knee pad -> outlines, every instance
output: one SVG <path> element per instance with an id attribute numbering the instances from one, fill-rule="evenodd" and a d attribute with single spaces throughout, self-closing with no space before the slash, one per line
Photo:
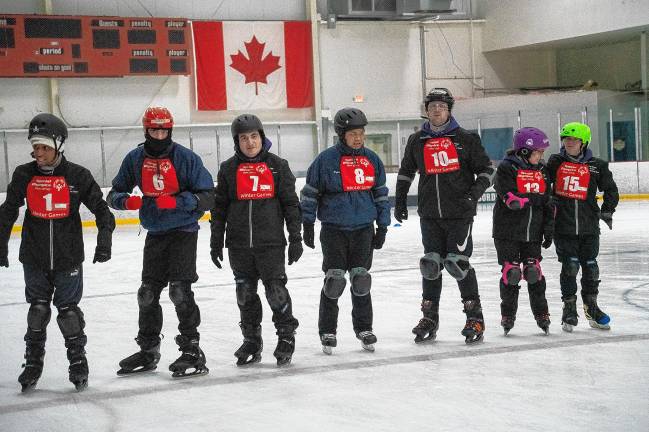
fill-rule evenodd
<path id="1" fill-rule="evenodd" d="M 580 265 L 578 257 L 566 257 L 562 262 L 562 273 L 569 277 L 575 277 L 578 273 Z"/>
<path id="2" fill-rule="evenodd" d="M 83 335 L 83 329 L 85 328 L 85 324 L 83 312 L 79 309 L 77 305 L 67 305 L 59 307 L 58 311 L 57 322 L 60 329 L 65 339 L 75 338 Z"/>
<path id="3" fill-rule="evenodd" d="M 238 305 L 242 306 L 252 300 L 257 290 L 257 282 L 252 280 L 243 278 L 239 279 L 235 279 L 236 287 L 236 296 Z"/>
<path id="4" fill-rule="evenodd" d="M 288 291 L 286 287 L 286 278 L 281 279 L 273 279 L 264 283 L 265 287 L 267 301 L 273 311 L 284 312 L 288 306 L 289 300 L 290 299 Z"/>
<path id="5" fill-rule="evenodd" d="M 585 280 L 594 281 L 599 281 L 599 269 L 598 264 L 596 260 L 588 260 L 583 266 L 583 270 L 582 275 Z"/>
<path id="6" fill-rule="evenodd" d="M 191 299 L 191 283 L 184 281 L 171 281 L 169 288 L 169 295 L 170 299 L 176 308 L 186 307 L 185 306 Z"/>
<path id="7" fill-rule="evenodd" d="M 420 270 L 424 279 L 431 280 L 435 280 L 439 278 L 443 267 L 443 263 L 440 254 L 435 252 L 431 252 L 424 255 L 420 260 Z"/>
<path id="8" fill-rule="evenodd" d="M 368 295 L 371 289 L 371 276 L 368 271 L 368 270 L 362 267 L 355 267 L 350 270 L 350 278 L 351 290 L 353 295 L 361 297 Z"/>
<path id="9" fill-rule="evenodd" d="M 325 280 L 323 288 L 323 292 L 325 296 L 333 300 L 338 299 L 342 294 L 346 285 L 345 270 L 341 269 L 330 269 L 326 271 Z"/>
<path id="10" fill-rule="evenodd" d="M 464 279 L 467 275 L 470 269 L 472 268 L 469 263 L 469 259 L 467 256 L 449 253 L 445 258 L 443 263 L 449 274 L 454 278 L 459 281 Z"/>
<path id="11" fill-rule="evenodd" d="M 49 301 L 45 300 L 36 300 L 32 302 L 28 312 L 27 319 L 28 329 L 32 332 L 44 332 L 46 329 L 51 317 L 51 311 Z"/>
<path id="12" fill-rule="evenodd" d="M 137 299 L 138 297 L 138 305 L 141 307 L 148 307 L 153 305 L 158 302 L 159 298 L 156 298 L 156 291 L 154 286 L 148 283 L 142 283 L 141 287 L 138 290 Z"/>
<path id="13" fill-rule="evenodd" d="M 512 286 L 517 286 L 521 279 L 522 275 L 520 265 L 521 264 L 517 262 L 513 262 L 505 261 L 502 267 L 502 279 L 505 285 Z"/>
<path id="14" fill-rule="evenodd" d="M 526 281 L 530 284 L 535 284 L 542 279 L 543 275 L 539 260 L 535 258 L 527 258 L 524 263 L 523 276 Z"/>

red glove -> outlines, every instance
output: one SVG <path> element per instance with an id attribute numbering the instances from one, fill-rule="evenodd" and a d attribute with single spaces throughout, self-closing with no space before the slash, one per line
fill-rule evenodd
<path id="1" fill-rule="evenodd" d="M 156 198 L 156 204 L 159 209 L 175 209 L 176 207 L 176 200 L 175 196 L 167 195 L 163 195 Z"/>
<path id="2" fill-rule="evenodd" d="M 128 210 L 137 210 L 141 208 L 142 204 L 142 198 L 139 196 L 137 196 L 133 195 L 135 196 L 130 196 L 126 199 L 125 204 L 125 208 Z"/>

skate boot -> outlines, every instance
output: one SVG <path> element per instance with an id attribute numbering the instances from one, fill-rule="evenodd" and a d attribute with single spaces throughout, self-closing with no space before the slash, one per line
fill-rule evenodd
<path id="1" fill-rule="evenodd" d="M 237 359 L 237 366 L 243 366 L 249 364 L 256 363 L 261 361 L 261 353 L 263 349 L 263 343 L 261 333 L 262 329 L 261 326 L 254 326 L 244 325 L 240 323 L 240 327 L 244 336 L 244 340 L 241 346 L 234 354 Z"/>
<path id="2" fill-rule="evenodd" d="M 514 326 L 516 318 L 516 316 L 514 315 L 502 315 L 501 320 L 501 327 L 502 325 L 504 331 L 504 335 L 507 336 L 510 331 Z"/>
<path id="3" fill-rule="evenodd" d="M 179 347 L 179 349 L 182 353 L 178 359 L 169 365 L 169 369 L 172 373 L 172 377 L 177 378 L 181 378 L 207 374 L 210 370 L 205 366 L 206 360 L 205 355 L 199 346 L 199 342 L 198 338 L 192 338 L 182 335 L 177 335 L 175 340 Z M 186 372 L 189 368 L 190 372 Z"/>
<path id="4" fill-rule="evenodd" d="M 517 312 L 520 287 L 519 285 L 511 285 L 519 280 L 518 273 L 509 274 L 508 283 L 506 284 L 502 277 L 499 283 L 500 296 L 501 300 L 501 324 L 502 325 L 505 337 L 509 333 L 514 326 Z"/>
<path id="5" fill-rule="evenodd" d="M 478 300 L 469 300 L 463 301 L 464 307 L 464 311 L 467 317 L 464 329 L 460 332 L 465 338 L 465 343 L 470 344 L 478 343 L 483 341 L 484 321 L 480 301 Z"/>
<path id="6" fill-rule="evenodd" d="M 332 348 L 337 346 L 337 343 L 336 334 L 330 333 L 320 334 L 321 343 L 322 345 L 322 349 L 325 354 L 330 355 L 332 354 Z"/>
<path id="7" fill-rule="evenodd" d="M 361 341 L 362 348 L 373 353 L 375 350 L 374 344 L 377 342 L 377 338 L 372 331 L 361 331 L 356 334 L 357 339 Z"/>
<path id="8" fill-rule="evenodd" d="M 537 323 L 538 327 L 542 329 L 545 335 L 549 335 L 549 327 L 551 322 L 549 313 L 545 312 L 547 313 L 543 313 L 535 315 L 535 319 Z"/>
<path id="9" fill-rule="evenodd" d="M 293 334 L 286 335 L 278 335 L 278 342 L 275 350 L 274 355 L 277 360 L 277 366 L 285 366 L 290 364 L 295 347 L 295 339 Z"/>
<path id="10" fill-rule="evenodd" d="M 597 304 L 597 295 L 589 295 L 582 295 L 583 305 L 585 316 L 588 321 L 590 326 L 597 329 L 608 330 L 610 329 L 610 317 L 599 308 Z"/>
<path id="11" fill-rule="evenodd" d="M 22 392 L 27 392 L 35 387 L 42 373 L 45 352 L 44 347 L 35 345 L 28 345 L 24 356 L 25 362 L 22 366 L 24 369 L 17 380 L 22 385 Z"/>
<path id="12" fill-rule="evenodd" d="M 422 300 L 421 309 L 423 313 L 423 318 L 421 318 L 418 324 L 412 329 L 412 333 L 415 334 L 415 343 L 421 343 L 430 340 L 435 340 L 439 324 L 439 320 L 438 311 L 431 300 Z"/>
<path id="13" fill-rule="evenodd" d="M 67 356 L 70 362 L 70 365 L 68 370 L 69 374 L 69 381 L 73 383 L 77 391 L 82 391 L 87 387 L 89 370 L 85 351 L 83 347 L 73 347 L 68 349 Z"/>
<path id="14" fill-rule="evenodd" d="M 564 299 L 563 311 L 562 316 L 562 329 L 567 332 L 572 332 L 574 327 L 578 325 L 578 316 L 576 306 L 576 296 L 571 296 Z"/>
<path id="15" fill-rule="evenodd" d="M 141 346 L 141 350 L 119 362 L 120 369 L 117 371 L 117 375 L 121 376 L 155 370 L 160 359 L 160 343 L 158 342 L 153 346 L 149 348 L 145 348 L 143 344 L 144 341 L 140 338 L 135 338 L 136 342 Z"/>

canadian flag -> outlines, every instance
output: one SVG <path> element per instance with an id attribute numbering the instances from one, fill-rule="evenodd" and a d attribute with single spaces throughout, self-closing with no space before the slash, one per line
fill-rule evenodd
<path id="1" fill-rule="evenodd" d="M 313 88 L 311 23 L 306 21 L 268 22 L 220 22 L 194 21 L 192 24 L 195 54 L 196 105 L 198 110 L 240 110 L 298 108 L 313 106 Z"/>

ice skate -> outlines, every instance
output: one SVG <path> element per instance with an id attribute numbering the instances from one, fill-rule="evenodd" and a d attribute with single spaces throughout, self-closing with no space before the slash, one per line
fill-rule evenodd
<path id="1" fill-rule="evenodd" d="M 471 344 L 478 343 L 483 341 L 484 323 L 481 306 L 479 300 L 469 300 L 463 301 L 464 307 L 464 311 L 467 316 L 465 325 L 461 333 L 465 338 L 465 344 Z"/>
<path id="2" fill-rule="evenodd" d="M 597 304 L 597 295 L 588 295 L 583 298 L 584 302 L 583 306 L 586 319 L 588 320 L 590 327 L 603 330 L 610 330 L 610 317 L 599 308 Z"/>
<path id="3" fill-rule="evenodd" d="M 336 334 L 326 333 L 325 334 L 321 334 L 320 336 L 322 347 L 323 352 L 328 355 L 331 355 L 333 352 L 332 348 L 337 346 L 337 343 Z"/>
<path id="4" fill-rule="evenodd" d="M 83 391 L 88 385 L 88 378 L 89 370 L 84 348 L 75 348 L 73 349 L 68 349 L 68 356 L 70 363 L 68 371 L 69 373 L 69 381 L 74 384 L 77 391 Z"/>
<path id="5" fill-rule="evenodd" d="M 424 299 L 421 304 L 421 310 L 423 313 L 423 318 L 421 318 L 418 324 L 412 329 L 412 333 L 415 334 L 415 343 L 422 343 L 431 340 L 435 340 L 437 331 L 439 327 L 439 323 L 438 306 L 433 303 L 433 301 Z"/>
<path id="6" fill-rule="evenodd" d="M 504 331 L 504 335 L 507 336 L 508 334 L 514 326 L 516 318 L 515 316 L 507 315 L 503 315 L 501 318 L 501 327 L 502 325 Z"/>
<path id="7" fill-rule="evenodd" d="M 206 360 L 205 356 L 199 345 L 198 339 L 190 339 L 182 335 L 180 335 L 175 338 L 176 342 L 179 346 L 179 349 L 182 353 L 178 359 L 169 365 L 169 369 L 172 373 L 172 378 L 182 378 L 208 374 L 210 370 L 205 366 Z"/>
<path id="8" fill-rule="evenodd" d="M 377 342 L 377 338 L 372 331 L 361 331 L 356 334 L 357 339 L 361 341 L 362 348 L 367 351 L 374 352 L 375 350 L 374 344 Z"/>
<path id="9" fill-rule="evenodd" d="M 35 387 L 42 373 L 45 350 L 41 347 L 27 347 L 25 355 L 25 362 L 22 366 L 24 369 L 17 380 L 21 384 L 22 392 L 27 392 Z"/>
<path id="10" fill-rule="evenodd" d="M 545 335 L 549 335 L 550 334 L 549 327 L 551 322 L 549 313 L 542 313 L 535 316 L 535 319 L 539 328 L 543 331 Z"/>
<path id="11" fill-rule="evenodd" d="M 562 329 L 567 332 L 572 332 L 574 327 L 578 325 L 578 316 L 576 306 L 576 296 L 565 298 L 564 302 L 562 316 Z"/>
<path id="12" fill-rule="evenodd" d="M 242 345 L 239 348 L 234 354 L 237 359 L 237 366 L 244 366 L 250 364 L 256 363 L 261 361 L 261 353 L 263 349 L 263 341 L 261 335 L 261 326 L 245 326 L 240 324 L 244 338 Z"/>
<path id="13" fill-rule="evenodd" d="M 160 359 L 160 344 L 146 350 L 143 349 L 119 362 L 120 369 L 117 371 L 117 375 L 121 376 L 140 373 L 155 370 Z"/>
<path id="14" fill-rule="evenodd" d="M 293 335 L 288 336 L 279 336 L 278 342 L 275 350 L 274 355 L 277 360 L 277 366 L 285 366 L 290 364 L 295 347 L 295 339 Z"/>

